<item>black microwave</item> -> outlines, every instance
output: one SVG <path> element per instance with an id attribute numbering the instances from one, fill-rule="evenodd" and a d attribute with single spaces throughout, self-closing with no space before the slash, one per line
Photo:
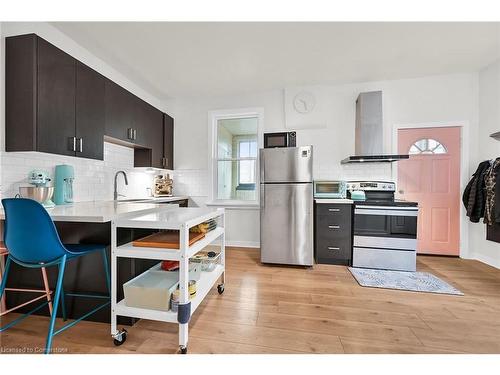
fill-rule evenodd
<path id="1" fill-rule="evenodd" d="M 288 147 L 296 147 L 296 132 L 279 132 L 275 133 L 264 133 L 264 148 Z"/>

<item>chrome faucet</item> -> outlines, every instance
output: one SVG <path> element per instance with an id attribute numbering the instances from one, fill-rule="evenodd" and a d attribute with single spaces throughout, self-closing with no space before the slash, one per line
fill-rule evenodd
<path id="1" fill-rule="evenodd" d="M 125 183 L 125 185 L 129 185 L 128 184 L 127 174 L 123 170 L 119 170 L 121 171 L 116 172 L 114 179 L 114 199 L 115 201 L 118 200 L 118 196 L 125 196 L 121 194 L 118 194 L 117 189 L 117 179 L 119 174 L 123 174 Z"/>

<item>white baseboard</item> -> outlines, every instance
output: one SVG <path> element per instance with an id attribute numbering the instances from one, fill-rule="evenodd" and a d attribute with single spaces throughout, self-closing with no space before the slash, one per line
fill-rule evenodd
<path id="1" fill-rule="evenodd" d="M 472 253 L 470 259 L 474 259 L 494 267 L 500 269 L 500 258 L 493 258 L 482 254 Z"/>
<path id="2" fill-rule="evenodd" d="M 259 242 L 249 241 L 226 241 L 226 246 L 237 247 L 259 248 L 260 248 L 260 244 Z"/>

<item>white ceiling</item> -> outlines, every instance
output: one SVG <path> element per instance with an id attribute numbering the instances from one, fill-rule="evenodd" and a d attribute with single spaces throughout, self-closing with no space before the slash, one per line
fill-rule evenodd
<path id="1" fill-rule="evenodd" d="M 432 75 L 476 71 L 500 57 L 500 23 L 210 23 L 68 22 L 58 22 L 53 25 L 146 90 L 161 99 L 189 96 L 231 94 L 260 91 L 298 85 L 327 83 L 332 84 L 418 77 Z"/>

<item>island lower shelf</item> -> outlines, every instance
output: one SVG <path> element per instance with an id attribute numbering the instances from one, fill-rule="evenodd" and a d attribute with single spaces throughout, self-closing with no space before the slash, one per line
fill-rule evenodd
<path id="1" fill-rule="evenodd" d="M 140 247 L 134 246 L 132 242 L 116 247 L 116 257 L 135 258 L 145 259 L 168 260 L 174 260 L 178 261 L 181 259 L 182 253 L 179 249 L 170 249 L 151 247 Z M 205 237 L 189 246 L 187 253 L 188 258 L 193 257 L 198 252 L 219 238 L 224 232 L 224 227 L 218 227 L 215 229 L 206 233 Z"/>
<path id="2" fill-rule="evenodd" d="M 116 304 L 114 311 L 116 315 L 133 317 L 136 318 L 162 321 L 166 322 L 177 323 L 177 312 L 147 309 L 127 306 L 124 299 Z M 220 277 L 224 271 L 224 267 L 221 265 L 217 265 L 215 269 L 209 272 L 205 271 L 201 272 L 200 278 L 197 282 L 197 289 L 196 296 L 190 299 L 191 305 L 191 316 L 195 311 Z"/>

